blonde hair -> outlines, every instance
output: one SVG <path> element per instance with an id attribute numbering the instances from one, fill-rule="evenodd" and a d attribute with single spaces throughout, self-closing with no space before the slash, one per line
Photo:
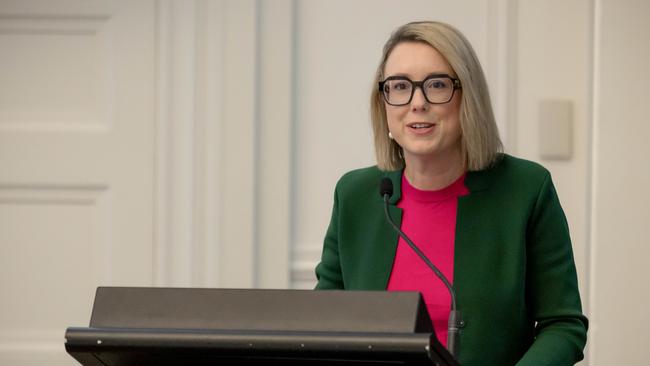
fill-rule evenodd
<path id="1" fill-rule="evenodd" d="M 467 169 L 471 171 L 482 170 L 492 165 L 498 158 L 503 150 L 492 108 L 487 83 L 479 61 L 470 43 L 456 28 L 444 23 L 428 21 L 408 23 L 395 30 L 384 46 L 382 58 L 375 75 L 371 97 L 371 119 L 374 135 L 375 150 L 378 166 L 382 170 L 397 170 L 403 168 L 405 163 L 400 146 L 388 136 L 388 127 L 384 100 L 377 83 L 384 78 L 383 72 L 388 57 L 396 45 L 403 42 L 422 42 L 436 49 L 448 62 L 460 80 L 462 95 L 459 114 L 461 133 L 461 148 Z"/>

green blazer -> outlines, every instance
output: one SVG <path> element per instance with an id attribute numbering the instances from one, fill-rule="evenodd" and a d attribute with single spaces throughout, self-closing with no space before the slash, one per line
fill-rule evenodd
<path id="1" fill-rule="evenodd" d="M 557 366 L 572 365 L 583 358 L 588 321 L 582 313 L 575 266 L 567 222 L 548 171 L 535 163 L 504 155 L 491 169 L 468 173 L 464 181 L 471 194 L 459 198 L 456 227 L 453 283 L 465 325 L 461 331 L 459 361 L 463 366 L 512 365 Z M 399 238 L 386 220 L 379 188 L 381 178 L 389 177 L 395 186 L 389 209 L 397 224 L 401 224 L 401 209 L 395 206 L 401 195 L 401 171 L 382 172 L 376 166 L 349 172 L 340 179 L 336 187 L 331 221 L 325 237 L 321 261 L 316 268 L 319 289 L 386 290 Z"/>

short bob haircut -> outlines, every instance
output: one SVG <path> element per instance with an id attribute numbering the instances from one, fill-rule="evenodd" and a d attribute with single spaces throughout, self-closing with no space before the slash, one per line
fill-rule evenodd
<path id="1" fill-rule="evenodd" d="M 461 132 L 461 149 L 467 170 L 474 171 L 486 169 L 495 163 L 501 155 L 503 148 L 498 132 L 491 104 L 487 83 L 479 61 L 470 43 L 456 28 L 441 22 L 424 21 L 408 23 L 395 30 L 384 46 L 381 61 L 376 71 L 371 98 L 371 121 L 374 134 L 375 151 L 379 169 L 386 171 L 403 169 L 405 164 L 401 148 L 389 135 L 384 99 L 378 87 L 378 82 L 384 79 L 383 71 L 388 57 L 396 45 L 403 42 L 422 42 L 435 48 L 450 64 L 461 84 L 461 101 L 459 113 Z"/>

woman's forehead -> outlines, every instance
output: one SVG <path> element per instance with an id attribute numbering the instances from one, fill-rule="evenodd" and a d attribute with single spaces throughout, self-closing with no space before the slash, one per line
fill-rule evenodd
<path id="1" fill-rule="evenodd" d="M 412 42 L 402 42 L 396 45 L 391 51 L 384 66 L 384 76 L 406 76 L 410 78 L 422 78 L 432 74 L 453 74 L 453 70 L 444 57 L 434 48 L 427 43 L 419 42 Z"/>

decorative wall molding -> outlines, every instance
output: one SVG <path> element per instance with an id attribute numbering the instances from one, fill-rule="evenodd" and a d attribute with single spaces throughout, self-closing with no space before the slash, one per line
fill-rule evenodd
<path id="1" fill-rule="evenodd" d="M 155 279 L 156 285 L 230 287 L 287 287 L 289 282 L 291 157 L 292 47 L 293 2 L 288 0 L 268 4 L 253 0 L 241 1 L 215 1 L 199 0 L 180 2 L 158 0 L 157 5 L 157 137 Z"/>
<path id="2" fill-rule="evenodd" d="M 312 288 L 316 285 L 315 268 L 319 261 L 322 250 L 322 243 L 309 243 L 311 244 L 296 245 L 293 254 L 291 266 L 291 288 Z"/>
<path id="3" fill-rule="evenodd" d="M 194 93 L 195 89 L 194 40 L 195 35 L 194 22 L 194 1 L 183 2 L 160 0 L 157 4 L 157 83 L 156 118 L 157 140 L 157 173 L 156 225 L 154 270 L 154 283 L 158 285 L 181 286 L 191 286 L 192 282 L 193 206 L 194 162 Z"/>
<path id="4" fill-rule="evenodd" d="M 107 15 L 92 15 L 73 14 L 54 16 L 42 14 L 0 14 L 0 32 L 2 36 L 3 56 L 0 66 L 4 70 L 0 77 L 0 83 L 11 90 L 18 89 L 20 93 L 1 93 L 0 98 L 0 129 L 7 131 L 87 131 L 108 129 L 112 121 L 113 68 L 112 47 L 113 43 L 111 17 Z M 38 106 L 34 105 L 36 99 L 40 101 Z"/>
<path id="5" fill-rule="evenodd" d="M 489 87 L 492 94 L 492 102 L 495 116 L 504 146 L 508 152 L 515 153 L 516 145 L 516 122 L 517 48 L 517 0 L 499 0 L 489 3 L 487 17 L 488 30 L 486 34 L 488 56 L 486 69 Z"/>
<path id="6" fill-rule="evenodd" d="M 199 1 L 196 6 L 197 25 L 196 38 L 196 96 L 195 157 L 196 179 L 194 186 L 195 224 L 194 270 L 193 274 L 196 286 L 220 287 L 219 274 L 219 262 L 221 257 L 219 236 L 221 207 L 220 194 L 222 187 L 220 169 L 220 163 L 222 144 L 221 126 L 223 122 L 223 99 L 224 62 L 225 16 L 225 3 L 221 1 Z"/>
<path id="7" fill-rule="evenodd" d="M 281 0 L 271 2 L 263 1 L 259 3 L 259 85 L 257 90 L 259 102 L 257 151 L 256 158 L 257 185 L 256 189 L 257 203 L 256 212 L 257 234 L 255 240 L 257 244 L 257 264 L 256 287 L 287 288 L 290 282 L 290 267 L 292 240 L 291 235 L 292 216 L 291 205 L 293 182 L 293 164 L 292 155 L 295 151 L 293 138 L 295 91 L 294 85 L 295 71 L 295 32 L 296 0 Z"/>
<path id="8" fill-rule="evenodd" d="M 584 310 L 591 321 L 591 328 L 590 341 L 587 346 L 584 364 L 589 365 L 596 365 L 596 355 L 598 338 L 594 329 L 594 323 L 597 319 L 597 293 L 596 278 L 598 274 L 596 270 L 598 249 L 597 241 L 599 232 L 598 218 L 598 211 L 600 202 L 599 191 L 599 170 L 601 135 L 600 137 L 601 115 L 601 71 L 603 41 L 603 5 L 601 0 L 590 0 L 590 46 L 591 51 L 590 60 L 591 73 L 589 82 L 591 92 L 588 100 L 589 106 L 588 110 L 589 130 L 588 178 L 590 183 L 587 189 L 588 197 L 586 211 L 589 216 L 586 222 L 587 227 L 586 236 L 587 245 L 585 254 L 587 259 L 586 266 L 586 293 L 582 293 Z"/>
<path id="9" fill-rule="evenodd" d="M 14 263 L 6 262 L 2 264 L 4 276 L 8 266 L 31 267 L 40 264 L 42 273 L 30 271 L 28 275 L 23 268 L 9 273 L 21 277 L 21 281 L 3 287 L 3 326 L 0 330 L 0 359 L 17 359 L 25 355 L 42 354 L 52 358 L 60 357 L 62 353 L 62 330 L 57 325 L 62 317 L 77 315 L 74 310 L 80 307 L 78 302 L 71 303 L 66 310 L 61 310 L 66 300 L 51 297 L 55 293 L 60 296 L 72 295 L 77 301 L 86 295 L 75 292 L 75 288 L 85 287 L 91 292 L 96 283 L 110 284 L 113 262 L 110 219 L 111 209 L 111 197 L 108 185 L 0 184 L 0 211 L 5 219 L 10 218 L 12 222 L 19 222 L 21 215 L 28 214 L 36 228 L 45 229 L 39 223 L 48 222 L 47 233 L 56 235 L 50 236 L 32 232 L 33 227 L 24 225 L 14 226 L 17 230 L 3 230 L 2 257 L 9 262 L 13 257 Z M 70 240 L 79 234 L 66 232 L 70 226 L 75 225 L 74 217 L 78 218 L 83 215 L 87 237 L 82 237 L 83 241 Z M 78 255 L 77 251 L 86 252 L 81 265 L 68 260 Z M 84 280 L 75 282 L 77 268 L 92 269 L 83 273 Z M 62 237 L 71 239 L 63 242 L 57 242 Z M 71 217 L 66 217 L 71 212 L 75 214 Z M 56 279 L 65 281 L 57 284 Z"/>
<path id="10" fill-rule="evenodd" d="M 92 208 L 92 225 L 88 245 L 93 246 L 96 253 L 96 258 L 85 258 L 89 261 L 93 261 L 98 269 L 95 280 L 99 283 L 110 284 L 112 279 L 111 272 L 112 257 L 111 248 L 111 226 L 110 222 L 111 208 L 111 193 L 109 185 L 94 185 L 62 184 L 58 185 L 46 184 L 0 184 L 0 205 L 45 206 L 55 206 L 59 207 L 74 206 L 87 206 Z"/>
<path id="11" fill-rule="evenodd" d="M 104 25 L 111 17 L 107 15 L 88 15 L 76 14 L 62 15 L 40 14 L 6 14 L 0 14 L 0 34 L 31 35 L 48 35 L 52 34 L 63 35 L 95 35 L 99 33 Z"/>
<path id="12" fill-rule="evenodd" d="M 258 61 L 259 23 L 257 2 L 252 0 L 226 1 L 224 24 L 225 37 L 223 45 L 223 99 L 220 129 L 221 140 L 219 167 L 221 188 L 219 192 L 220 207 L 218 240 L 220 252 L 218 274 L 220 285 L 227 287 L 255 287 L 256 249 L 255 245 L 256 225 L 255 219 L 256 199 L 255 188 L 257 176 L 255 169 L 256 147 L 258 129 L 257 112 L 259 105 L 257 90 L 259 86 Z"/>
<path id="13" fill-rule="evenodd" d="M 89 205 L 96 204 L 99 198 L 108 191 L 108 185 L 76 185 L 60 184 L 56 185 L 52 184 L 0 184 L 0 203 L 39 204 L 78 204 Z"/>
<path id="14" fill-rule="evenodd" d="M 132 2 L 103 0 L 82 1 L 2 1 L 0 8 L 0 168 L 0 286 L 2 293 L 0 320 L 0 365 L 69 365 L 73 360 L 65 353 L 63 333 L 67 326 L 87 325 L 92 309 L 93 295 L 97 286 L 146 286 L 151 284 L 153 174 L 154 0 Z"/>

